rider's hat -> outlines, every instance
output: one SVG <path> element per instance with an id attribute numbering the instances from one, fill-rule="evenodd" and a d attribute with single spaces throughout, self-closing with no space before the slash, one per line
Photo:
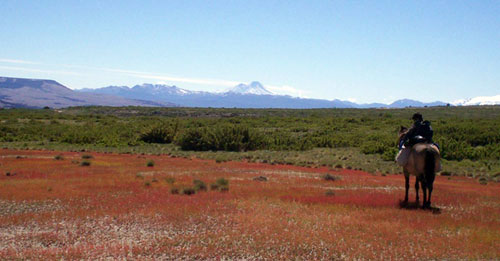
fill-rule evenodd
<path id="1" fill-rule="evenodd" d="M 413 114 L 412 118 L 411 119 L 415 121 L 422 121 L 423 119 L 423 118 L 422 114 L 421 114 L 417 112 L 418 113 Z"/>

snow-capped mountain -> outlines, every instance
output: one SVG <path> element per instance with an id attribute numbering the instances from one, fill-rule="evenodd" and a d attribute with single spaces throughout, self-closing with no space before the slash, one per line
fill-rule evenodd
<path id="1" fill-rule="evenodd" d="M 124 86 L 112 86 L 96 89 L 85 89 L 80 91 L 103 94 L 110 94 L 120 96 L 131 99 L 137 99 L 173 103 L 188 107 L 223 107 L 230 108 L 234 107 L 241 108 L 344 108 L 379 108 L 383 107 L 392 108 L 417 107 L 447 105 L 443 102 L 425 103 L 408 99 L 396 101 L 391 104 L 372 103 L 370 104 L 357 104 L 352 102 L 339 100 L 312 99 L 293 97 L 286 95 L 277 95 L 266 89 L 261 83 L 255 81 L 248 84 L 241 83 L 223 92 L 208 92 L 192 91 L 173 86 L 158 84 L 147 84 L 137 85 L 131 88 Z"/>
<path id="2" fill-rule="evenodd" d="M 132 87 L 124 86 L 110 86 L 96 89 L 92 89 L 88 88 L 81 89 L 78 91 L 85 92 L 103 93 L 110 94 L 124 95 L 127 93 L 133 93 L 138 94 L 145 93 L 157 95 L 186 95 L 196 93 L 202 93 L 199 92 L 183 89 L 176 86 L 172 86 L 161 84 L 153 84 L 145 83 L 141 85 L 136 85 Z"/>
<path id="3" fill-rule="evenodd" d="M 500 105 L 500 95 L 495 95 L 497 96 L 481 96 L 473 98 L 454 101 L 452 104 L 458 106 L 465 106 L 484 105 Z"/>
<path id="4" fill-rule="evenodd" d="M 232 88 L 227 91 L 229 93 L 238 94 L 242 94 L 263 95 L 273 95 L 273 93 L 266 89 L 260 82 L 254 81 L 249 84 L 244 84 L 242 83 Z"/>

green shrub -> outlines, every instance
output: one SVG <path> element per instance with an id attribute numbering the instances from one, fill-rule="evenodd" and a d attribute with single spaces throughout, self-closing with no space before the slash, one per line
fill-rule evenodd
<path id="1" fill-rule="evenodd" d="M 255 150 L 263 147 L 263 138 L 256 131 L 251 131 L 248 127 L 233 125 L 222 125 L 224 126 L 205 127 L 188 129 L 181 135 L 177 141 L 182 150 L 207 151 L 211 150 L 214 151 L 240 151 Z"/>
<path id="2" fill-rule="evenodd" d="M 83 159 L 91 159 L 94 157 L 92 155 L 88 154 L 84 154 L 80 157 Z"/>
<path id="3" fill-rule="evenodd" d="M 207 186 L 206 185 L 203 181 L 199 180 L 194 180 L 193 183 L 194 185 L 194 189 L 197 191 L 201 191 L 199 190 L 205 191 L 207 190 Z"/>
<path id="4" fill-rule="evenodd" d="M 488 181 L 488 178 L 483 176 L 479 178 L 478 181 L 481 185 L 487 185 Z"/>
<path id="5" fill-rule="evenodd" d="M 81 162 L 80 161 L 80 166 L 90 166 L 91 164 L 91 162 L 89 161 L 85 160 Z"/>
<path id="6" fill-rule="evenodd" d="M 151 167 L 155 166 L 155 162 L 153 160 L 149 160 L 146 165 L 148 166 L 146 167 Z"/>
<path id="7" fill-rule="evenodd" d="M 398 152 L 398 149 L 394 147 L 395 148 L 388 148 L 384 151 L 382 155 L 382 159 L 385 161 L 395 161 L 395 158 Z"/>
<path id="8" fill-rule="evenodd" d="M 229 185 L 229 181 L 228 180 L 223 178 L 220 178 L 216 180 L 215 184 L 216 184 L 221 187 L 223 186 L 227 186 Z"/>
<path id="9" fill-rule="evenodd" d="M 322 178 L 327 181 L 334 181 L 339 180 L 342 178 L 338 176 L 334 176 L 328 173 L 324 175 L 323 174 Z"/>
<path id="10" fill-rule="evenodd" d="M 174 139 L 174 138 L 177 133 L 178 124 L 174 124 L 173 126 L 165 124 L 160 124 L 155 126 L 154 126 L 141 134 L 140 136 L 140 140 L 141 140 L 148 143 L 171 143 Z"/>
<path id="11" fill-rule="evenodd" d="M 186 188 L 182 189 L 182 194 L 187 195 L 192 195 L 196 193 L 196 190 L 193 188 Z"/>
<path id="12" fill-rule="evenodd" d="M 212 189 L 210 190 L 218 190 L 222 192 L 225 192 L 229 190 L 229 182 L 228 180 L 223 178 L 220 178 L 216 180 L 215 183 L 211 184 L 210 188 Z"/>
<path id="13" fill-rule="evenodd" d="M 64 159 L 63 155 L 59 154 L 60 155 L 57 155 L 53 158 L 56 160 L 64 160 Z"/>

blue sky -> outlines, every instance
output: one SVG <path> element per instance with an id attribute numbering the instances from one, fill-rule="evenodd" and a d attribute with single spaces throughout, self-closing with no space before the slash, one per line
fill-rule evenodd
<path id="1" fill-rule="evenodd" d="M 359 102 L 390 102 L 404 97 L 424 101 L 449 101 L 478 96 L 500 95 L 500 1 L 237 1 L 16 1 L 4 0 L 0 6 L 0 76 L 54 79 L 73 89 L 146 83 L 166 83 L 193 90 L 219 91 L 242 82 L 259 81 L 274 92 L 316 98 L 353 100 Z"/>

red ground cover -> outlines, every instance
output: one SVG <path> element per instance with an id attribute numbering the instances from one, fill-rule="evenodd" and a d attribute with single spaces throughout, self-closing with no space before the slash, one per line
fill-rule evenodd
<path id="1" fill-rule="evenodd" d="M 217 163 L 209 160 L 174 158 L 165 156 L 93 153 L 0 150 L 0 259 L 185 259 L 355 259 L 500 259 L 500 183 L 481 185 L 471 178 L 437 177 L 433 197 L 433 211 L 416 208 L 401 208 L 399 204 L 404 195 L 404 178 L 400 175 L 374 175 L 359 171 L 234 162 Z M 170 193 L 172 188 L 182 189 L 192 187 L 195 179 L 202 180 L 210 187 L 219 177 L 229 180 L 229 190 L 225 192 L 214 190 L 200 191 L 191 196 Z M 82 154 L 91 154 L 90 166 L 81 166 Z M 328 181 L 322 178 L 327 173 L 338 178 L 334 181 Z M 258 176 L 266 176 L 268 181 L 255 181 Z M 149 159 L 155 162 L 153 167 L 146 166 Z M 410 199 L 416 198 L 412 187 Z M 57 155 L 62 155 L 62 160 L 53 159 Z"/>

